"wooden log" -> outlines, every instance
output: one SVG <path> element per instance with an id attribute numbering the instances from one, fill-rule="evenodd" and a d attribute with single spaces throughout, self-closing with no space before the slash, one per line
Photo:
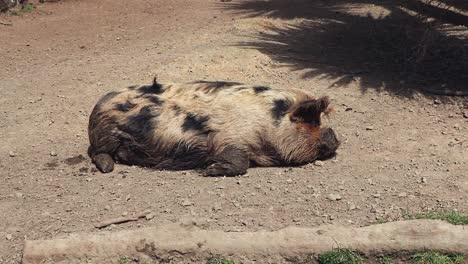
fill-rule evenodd
<path id="1" fill-rule="evenodd" d="M 180 258 L 177 263 L 186 263 L 187 258 L 201 260 L 211 254 L 221 254 L 227 256 L 253 257 L 257 259 L 268 258 L 275 256 L 285 257 L 292 256 L 296 257 L 311 254 L 318 254 L 338 248 L 348 248 L 367 254 L 395 253 L 412 251 L 431 250 L 468 254 L 468 229 L 463 226 L 455 226 L 439 220 L 414 220 L 394 222 L 364 227 L 325 226 L 314 228 L 303 228 L 291 227 L 271 232 L 262 231 L 258 232 L 228 232 L 204 230 L 192 225 L 186 226 L 175 224 L 153 228 L 148 228 L 129 231 L 121 231 L 113 233 L 72 235 L 64 239 L 25 241 L 22 264 L 49 263 L 82 263 L 85 259 L 93 263 L 115 263 L 119 256 L 132 256 L 136 255 L 168 260 Z"/>

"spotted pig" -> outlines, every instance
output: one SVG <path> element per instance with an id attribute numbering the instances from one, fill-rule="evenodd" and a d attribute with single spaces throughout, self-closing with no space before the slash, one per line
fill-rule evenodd
<path id="1" fill-rule="evenodd" d="M 250 166 L 294 166 L 332 157 L 340 144 L 333 130 L 321 125 L 322 113 L 326 114 L 331 110 L 328 97 L 315 97 L 305 91 L 291 88 L 274 88 L 263 86 L 253 86 L 235 82 L 215 82 L 203 81 L 161 84 L 155 80 L 152 85 L 134 86 L 122 91 L 110 92 L 99 100 L 93 110 L 89 120 L 89 137 L 90 141 L 89 154 L 96 167 L 103 173 L 112 172 L 115 163 L 143 166 L 163 170 L 203 169 L 203 174 L 209 176 L 232 176 L 245 174 Z"/>

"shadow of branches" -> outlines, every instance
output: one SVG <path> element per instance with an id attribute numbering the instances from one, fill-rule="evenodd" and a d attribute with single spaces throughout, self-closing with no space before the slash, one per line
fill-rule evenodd
<path id="1" fill-rule="evenodd" d="M 287 26 L 271 24 L 266 26 L 253 42 L 240 44 L 245 47 L 257 49 L 278 61 L 290 66 L 294 70 L 305 70 L 304 78 L 318 77 L 331 79 L 334 86 L 344 86 L 355 80 L 359 80 L 360 86 L 363 91 L 370 89 L 381 91 L 385 90 L 395 95 L 411 97 L 416 90 L 438 94 L 453 95 L 468 95 L 468 19 L 463 9 L 467 5 L 454 0 L 445 0 L 438 5 L 417 0 L 397 1 L 388 2 L 359 0 L 355 1 L 335 0 L 328 1 L 308 0 L 246 0 L 222 6 L 249 17 L 258 16 L 287 19 L 300 19 L 292 21 Z"/>

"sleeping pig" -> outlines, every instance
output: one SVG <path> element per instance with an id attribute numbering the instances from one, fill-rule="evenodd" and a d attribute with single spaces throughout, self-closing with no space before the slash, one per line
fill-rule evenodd
<path id="1" fill-rule="evenodd" d="M 112 172 L 115 163 L 143 166 L 163 170 L 203 169 L 203 174 L 209 176 L 232 176 L 245 174 L 250 166 L 295 166 L 333 157 L 340 143 L 332 129 L 321 126 L 322 113 L 327 114 L 331 109 L 328 97 L 317 98 L 302 90 L 290 88 L 274 88 L 263 86 L 252 86 L 234 82 L 217 82 L 199 81 L 187 83 L 175 83 L 161 84 L 155 80 L 151 85 L 133 86 L 121 91 L 110 92 L 99 100 L 91 113 L 88 130 L 90 143 L 89 154 L 94 164 L 103 173 Z"/>

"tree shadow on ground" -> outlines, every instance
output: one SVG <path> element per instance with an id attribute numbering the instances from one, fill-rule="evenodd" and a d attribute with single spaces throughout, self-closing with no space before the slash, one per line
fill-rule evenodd
<path id="1" fill-rule="evenodd" d="M 320 77 L 332 80 L 334 87 L 347 85 L 357 79 L 363 92 L 372 89 L 379 91 L 386 91 L 394 95 L 412 97 L 416 91 L 433 94 L 468 95 L 468 17 L 459 9 L 465 6 L 460 4 L 450 10 L 415 0 L 401 1 L 381 1 L 359 0 L 355 1 L 333 0 L 329 1 L 307 0 L 245 0 L 222 6 L 249 17 L 260 16 L 296 20 L 286 25 L 267 24 L 262 32 L 258 34 L 256 40 L 240 45 L 249 48 L 255 48 L 276 60 L 289 66 L 294 70 L 305 70 L 304 78 Z M 444 0 L 448 4 L 455 0 Z M 367 14 L 361 10 L 372 11 Z"/>

